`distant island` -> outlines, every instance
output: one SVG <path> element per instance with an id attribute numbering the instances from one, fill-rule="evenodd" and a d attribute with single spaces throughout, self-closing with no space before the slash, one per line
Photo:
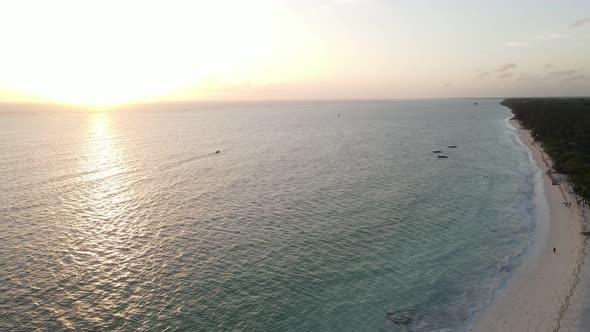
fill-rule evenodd
<path id="1" fill-rule="evenodd" d="M 530 130 L 535 140 L 542 142 L 545 151 L 553 161 L 553 167 L 556 172 L 567 175 L 574 191 L 583 200 L 590 201 L 590 98 L 509 98 L 500 103 L 511 109 L 516 118 L 525 128 Z"/>

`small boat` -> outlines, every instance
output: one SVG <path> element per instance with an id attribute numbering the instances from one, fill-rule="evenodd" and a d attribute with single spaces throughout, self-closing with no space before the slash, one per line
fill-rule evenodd
<path id="1" fill-rule="evenodd" d="M 449 145 L 448 148 L 457 148 L 457 146 L 455 145 Z"/>
<path id="2" fill-rule="evenodd" d="M 474 102 L 473 105 L 478 105 L 478 103 L 476 102 Z"/>
<path id="3" fill-rule="evenodd" d="M 444 155 L 438 155 L 437 157 L 440 159 L 445 159 L 449 157 L 445 155 Z"/>
<path id="4" fill-rule="evenodd" d="M 441 153 L 441 150 L 433 150 L 435 151 L 431 151 L 434 153 Z"/>

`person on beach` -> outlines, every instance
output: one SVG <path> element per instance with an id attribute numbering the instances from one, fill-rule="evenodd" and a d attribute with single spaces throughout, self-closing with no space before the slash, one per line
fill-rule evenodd
<path id="1" fill-rule="evenodd" d="M 555 254 L 556 252 L 556 248 L 554 246 L 553 251 Z"/>

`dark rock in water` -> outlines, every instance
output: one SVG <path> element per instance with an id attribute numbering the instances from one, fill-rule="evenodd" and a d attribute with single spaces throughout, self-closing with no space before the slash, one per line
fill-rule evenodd
<path id="1" fill-rule="evenodd" d="M 386 315 L 387 319 L 394 323 L 394 324 L 408 326 L 412 324 L 417 313 L 417 312 L 418 311 L 409 309 L 410 310 L 401 310 L 389 312 Z"/>
<path id="2" fill-rule="evenodd" d="M 449 145 L 448 148 L 457 148 L 457 146 L 455 145 Z"/>
<path id="3" fill-rule="evenodd" d="M 220 152 L 220 150 L 216 150 L 216 152 L 214 153 L 219 154 Z"/>
<path id="4" fill-rule="evenodd" d="M 440 159 L 445 159 L 449 157 L 445 155 L 444 155 L 438 155 L 437 157 Z"/>
<path id="5" fill-rule="evenodd" d="M 434 150 L 433 153 L 441 153 L 441 151 L 439 150 Z"/>

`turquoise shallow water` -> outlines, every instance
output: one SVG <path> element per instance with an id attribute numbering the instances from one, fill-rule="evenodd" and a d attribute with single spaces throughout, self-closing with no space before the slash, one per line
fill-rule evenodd
<path id="1" fill-rule="evenodd" d="M 39 106 L 7 105 L 0 106 L 0 274 L 0 330 L 178 330 L 211 331 L 335 331 L 460 330 L 469 325 L 474 313 L 490 302 L 493 291 L 502 285 L 533 237 L 533 168 L 524 146 L 518 144 L 506 121 L 511 114 L 495 100 L 482 100 L 477 107 L 469 100 L 431 100 L 427 101 L 210 104 L 169 104 L 147 105 L 107 112 L 79 112 Z M 443 150 L 449 159 L 436 159 L 431 150 Z"/>

